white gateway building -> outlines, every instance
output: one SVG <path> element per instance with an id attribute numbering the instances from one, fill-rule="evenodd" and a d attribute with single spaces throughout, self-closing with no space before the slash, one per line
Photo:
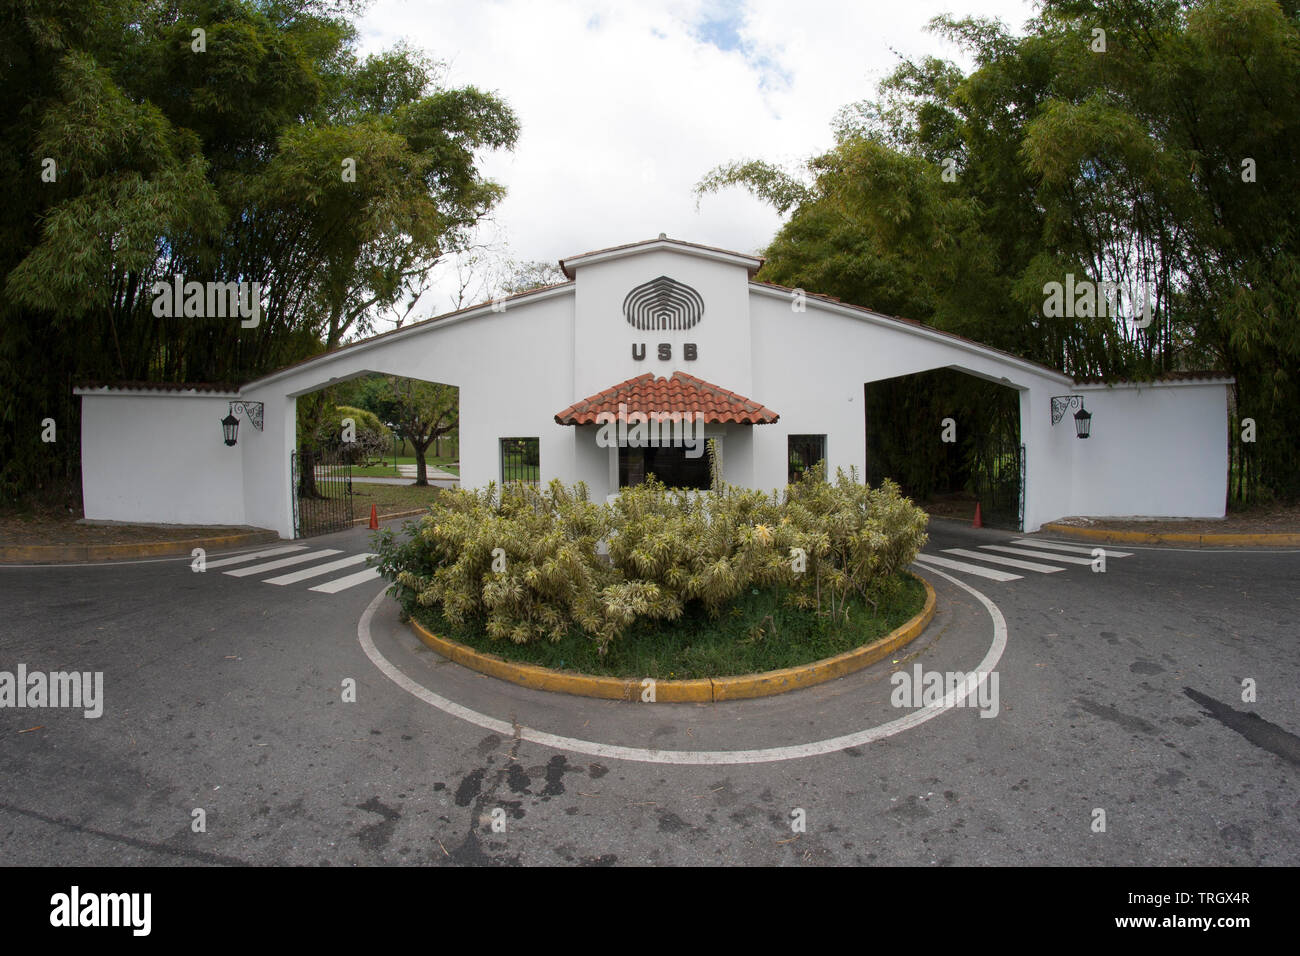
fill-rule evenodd
<path id="1" fill-rule="evenodd" d="M 793 458 L 868 473 L 864 387 L 872 382 L 935 369 L 954 369 L 1015 389 L 1019 395 L 1021 464 L 1019 523 L 1025 532 L 1066 515 L 1223 517 L 1226 502 L 1229 378 L 1197 372 L 1148 383 L 1086 383 L 976 342 L 814 294 L 755 281 L 761 258 L 663 237 L 569 257 L 560 263 L 569 281 L 427 320 L 310 359 L 227 391 L 181 386 L 101 386 L 76 389 L 81 396 L 84 511 L 88 519 L 194 524 L 252 525 L 295 536 L 290 459 L 295 447 L 296 399 L 321 387 L 369 373 L 405 376 L 459 387 L 460 481 L 469 488 L 500 480 L 513 449 L 529 448 L 541 480 L 585 481 L 596 499 L 655 472 L 669 484 L 691 487 L 707 483 L 708 465 L 697 440 L 714 438 L 725 482 L 768 490 L 786 485 Z M 237 442 L 227 446 L 219 422 L 233 410 L 243 414 Z M 941 440 L 942 422 L 915 422 L 918 440 Z M 1089 440 L 1079 441 L 1074 413 L 1092 415 Z M 670 432 L 651 446 L 649 431 Z"/>

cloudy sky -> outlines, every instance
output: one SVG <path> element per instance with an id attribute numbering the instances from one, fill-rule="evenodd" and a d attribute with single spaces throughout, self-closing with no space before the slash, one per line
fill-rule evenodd
<path id="1" fill-rule="evenodd" d="M 492 89 L 507 101 L 521 120 L 522 134 L 514 152 L 485 156 L 484 172 L 509 190 L 483 237 L 517 260 L 548 260 L 664 234 L 741 251 L 756 251 L 768 243 L 781 222 L 773 211 L 738 189 L 696 200 L 691 188 L 707 171 L 731 159 L 756 158 L 792 164 L 831 145 L 830 123 L 839 106 L 871 96 L 876 83 L 903 57 L 934 54 L 964 62 L 957 50 L 924 29 L 936 14 L 996 16 L 1016 29 L 1035 12 L 1031 0 L 499 0 L 375 0 L 361 22 L 363 50 L 370 53 L 404 40 L 447 63 L 446 83 Z M 447 311 L 454 303 L 455 278 L 448 269 L 411 318 Z"/>

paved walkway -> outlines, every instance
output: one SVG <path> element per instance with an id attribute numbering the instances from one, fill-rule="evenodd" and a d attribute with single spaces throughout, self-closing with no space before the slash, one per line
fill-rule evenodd
<path id="1" fill-rule="evenodd" d="M 436 478 L 441 479 L 448 479 L 459 480 L 458 475 L 452 473 L 428 464 L 426 468 L 427 477 L 432 480 Z M 402 477 L 416 478 L 417 474 L 417 466 L 413 463 L 409 464 L 398 464 L 397 466 L 399 473 Z"/>
<path id="2" fill-rule="evenodd" d="M 355 483 L 364 484 L 399 485 L 410 486 L 417 477 L 417 467 L 414 463 L 397 465 L 400 477 L 391 477 L 353 476 L 351 480 Z M 426 474 L 430 485 L 443 488 L 455 488 L 460 486 L 460 480 L 458 475 L 430 465 L 426 469 Z"/>

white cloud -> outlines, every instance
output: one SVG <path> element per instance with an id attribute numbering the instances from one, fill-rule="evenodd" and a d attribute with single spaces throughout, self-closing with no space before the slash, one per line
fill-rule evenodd
<path id="1" fill-rule="evenodd" d="M 378 0 L 361 21 L 364 51 L 376 51 L 403 39 L 448 63 L 447 83 L 492 89 L 507 101 L 519 116 L 523 132 L 514 153 L 485 156 L 483 170 L 509 190 L 494 218 L 514 257 L 546 261 L 667 232 L 671 237 L 754 252 L 768 243 L 781 222 L 772 210 L 739 190 L 706 197 L 697 205 L 691 188 L 709 170 L 732 159 L 753 158 L 795 163 L 832 145 L 830 122 L 838 107 L 869 96 L 902 56 L 935 54 L 958 59 L 957 51 L 923 29 L 930 18 L 943 12 L 999 17 L 1016 29 L 1034 12 L 1029 0 L 909 0 L 766 2 L 759 0 L 661 0 L 626 4 L 597 0 Z M 445 282 L 416 311 L 422 317 L 451 307 Z"/>

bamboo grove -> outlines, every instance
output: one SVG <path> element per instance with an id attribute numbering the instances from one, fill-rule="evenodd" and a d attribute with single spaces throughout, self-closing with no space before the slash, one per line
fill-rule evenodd
<path id="1" fill-rule="evenodd" d="M 405 46 L 362 58 L 357 53 L 356 0 L 7 0 L 0 8 L 0 176 L 6 200 L 0 208 L 0 385 L 6 398 L 0 423 L 0 482 L 5 500 L 34 499 L 79 506 L 78 409 L 72 388 L 84 382 L 239 383 L 367 332 L 376 316 L 408 300 L 431 268 L 500 200 L 504 190 L 478 172 L 482 151 L 514 147 L 519 129 L 516 116 L 498 96 L 470 87 L 447 87 L 442 65 Z M 158 315 L 152 286 L 177 276 L 204 283 L 256 283 L 263 297 L 256 324 L 226 318 Z M 42 421 L 56 424 L 56 441 L 42 441 Z"/>
<path id="2" fill-rule="evenodd" d="M 768 249 L 761 278 L 923 321 L 1084 378 L 1148 379 L 1187 369 L 1221 370 L 1237 378 L 1230 425 L 1231 500 L 1294 499 L 1300 490 L 1300 249 L 1300 149 L 1300 27 L 1295 0 L 1047 0 L 1022 32 L 981 19 L 937 17 L 930 30 L 964 49 L 975 65 L 968 71 L 935 56 L 902 61 L 871 98 L 845 106 L 835 121 L 836 146 L 795 171 L 761 160 L 736 161 L 712 170 L 696 187 L 701 195 L 739 184 L 771 204 L 787 221 Z M 955 374 L 947 378 L 894 379 L 867 396 L 876 447 L 901 449 L 890 468 L 910 493 L 940 485 L 945 458 L 908 437 L 916 428 L 955 413 L 971 435 L 1016 425 L 1011 391 Z M 1045 306 L 1049 285 L 1076 279 L 1123 289 L 1112 310 L 1062 315 Z M 1241 419 L 1255 419 L 1255 442 L 1242 441 Z"/>

